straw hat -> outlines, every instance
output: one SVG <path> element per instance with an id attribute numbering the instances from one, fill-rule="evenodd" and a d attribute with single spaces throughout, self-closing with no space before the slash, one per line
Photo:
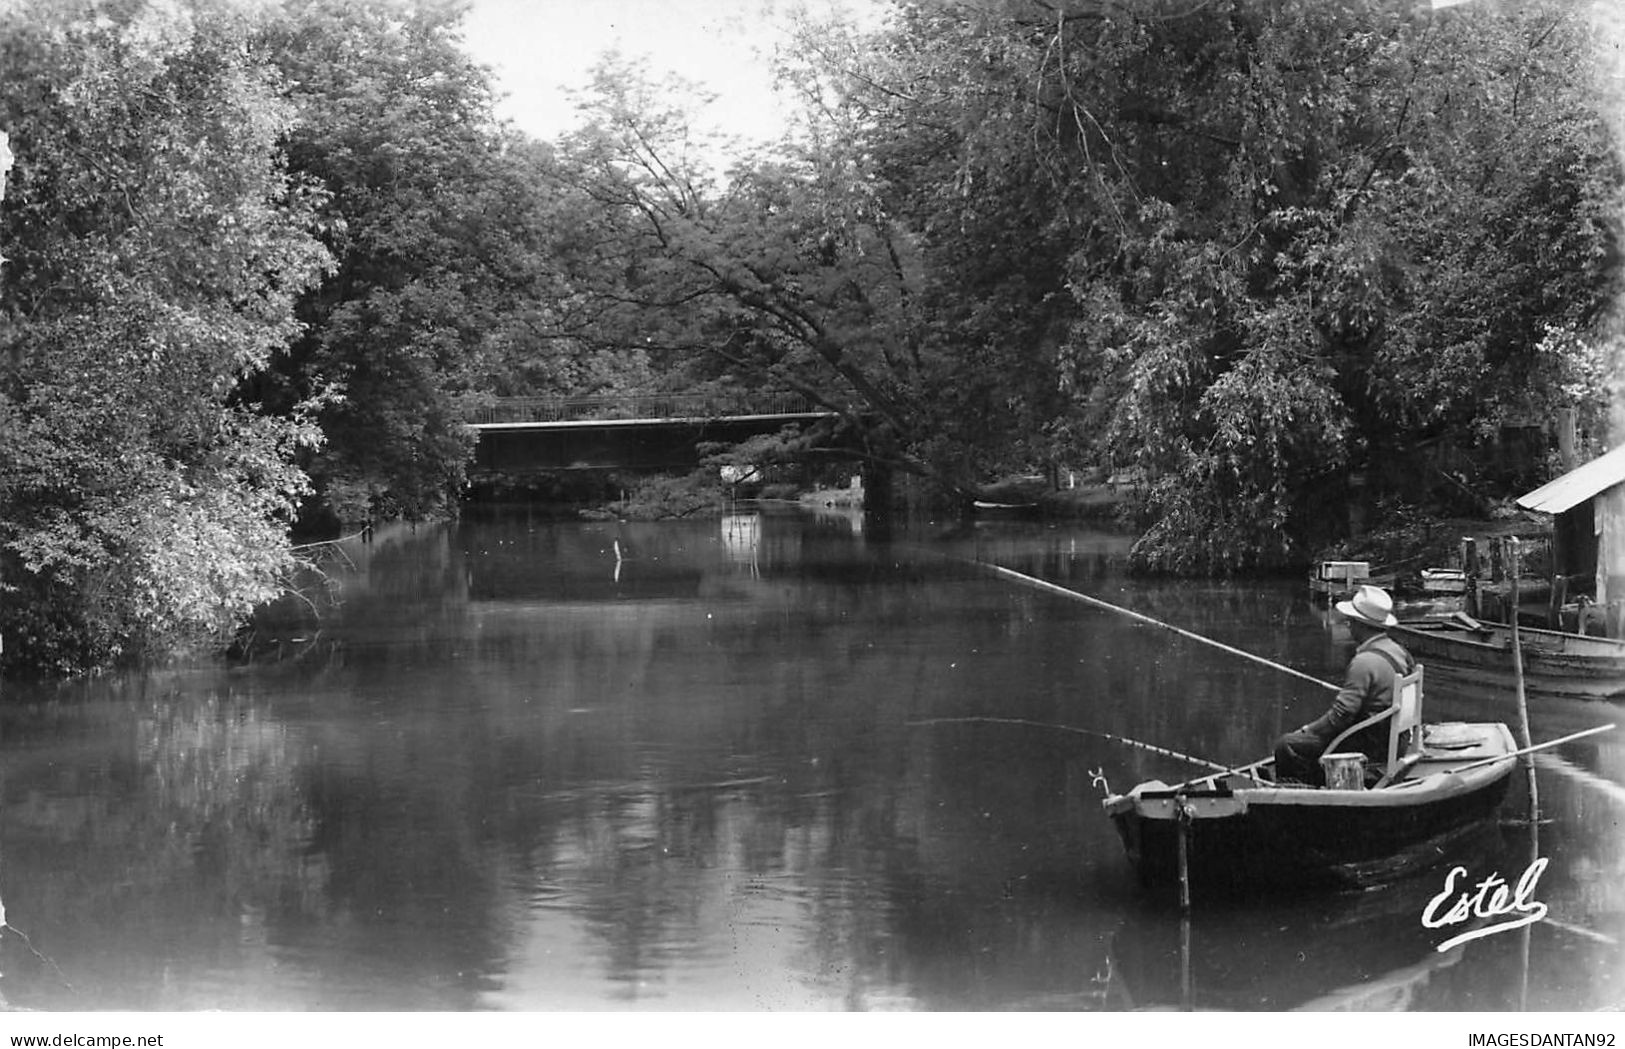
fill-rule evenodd
<path id="1" fill-rule="evenodd" d="M 1360 621 L 1381 629 L 1396 625 L 1399 621 L 1393 614 L 1393 603 L 1389 594 L 1382 588 L 1371 585 L 1361 585 L 1351 599 L 1339 602 L 1335 606 L 1337 611 L 1349 619 Z"/>

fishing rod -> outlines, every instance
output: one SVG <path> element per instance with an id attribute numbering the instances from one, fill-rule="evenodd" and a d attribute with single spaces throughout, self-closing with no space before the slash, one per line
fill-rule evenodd
<path id="1" fill-rule="evenodd" d="M 1027 586 L 1053 593 L 1121 614 L 1138 621 L 1169 630 L 1186 638 L 1210 645 L 1232 654 L 1260 663 L 1335 692 L 1339 690 L 1339 686 L 1312 676 L 1296 669 L 1142 614 L 1065 587 L 988 562 L 972 560 L 970 563 Z"/>
<path id="2" fill-rule="evenodd" d="M 1491 765 L 1501 761 L 1519 757 L 1578 739 L 1614 729 L 1617 725 L 1610 723 L 1574 733 L 1541 743 L 1523 747 L 1507 753 L 1478 760 L 1462 766 L 1442 770 L 1438 775 L 1449 775 L 1462 773 Z M 1427 781 L 1432 777 L 1422 777 L 1417 779 L 1400 781 L 1392 786 L 1403 788 Z"/>
<path id="3" fill-rule="evenodd" d="M 1111 733 L 1061 724 L 1042 722 L 1021 718 L 986 716 L 960 716 L 911 720 L 904 723 L 913 726 L 959 723 L 984 723 L 1016 725 L 1071 732 L 1105 739 L 1126 744 L 1150 752 L 1184 761 L 1218 771 L 1227 771 L 1227 767 L 1212 761 Z"/>

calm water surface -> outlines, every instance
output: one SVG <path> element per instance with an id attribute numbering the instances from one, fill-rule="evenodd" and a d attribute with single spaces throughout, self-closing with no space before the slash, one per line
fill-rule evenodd
<path id="1" fill-rule="evenodd" d="M 1419 917 L 1443 876 L 1364 895 L 1203 906 L 1183 925 L 1173 901 L 1141 892 L 1099 804 L 1103 786 L 1190 775 L 1190 765 L 1095 736 L 983 718 L 1019 719 L 1112 733 L 1229 763 L 1251 758 L 1324 707 L 1327 693 L 1285 674 L 1133 620 L 1011 584 L 955 560 L 976 557 L 1042 576 L 1327 679 L 1340 675 L 1349 641 L 1297 584 L 1152 583 L 1124 575 L 1125 539 L 1079 527 L 996 522 L 880 543 L 849 518 L 744 512 L 719 520 L 639 525 L 556 523 L 517 514 L 384 533 L 329 558 L 322 617 L 268 617 L 257 636 L 265 657 L 245 666 L 198 666 L 48 686 L 6 682 L 0 707 L 0 894 L 14 933 L 0 938 L 0 991 L 12 1007 L 59 1010 L 664 1010 L 1593 1009 L 1625 1005 L 1625 730 L 1563 746 L 1539 764 L 1542 923 L 1439 953 Z M 1516 720 L 1506 700 L 1451 691 L 1430 677 L 1430 719 Z M 1616 718 L 1616 708 L 1580 704 L 1534 710 L 1534 737 L 1543 740 Z M 1517 877 L 1532 854 L 1529 827 L 1511 823 L 1473 872 Z M 1521 783 L 1505 814 L 1522 812 Z"/>

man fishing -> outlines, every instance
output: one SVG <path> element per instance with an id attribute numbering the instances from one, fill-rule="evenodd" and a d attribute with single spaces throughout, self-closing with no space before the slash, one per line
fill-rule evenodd
<path id="1" fill-rule="evenodd" d="M 1382 588 L 1363 584 L 1350 599 L 1336 603 L 1336 611 L 1347 619 L 1357 645 L 1346 672 L 1344 682 L 1326 713 L 1314 721 L 1282 736 L 1275 745 L 1276 780 L 1322 785 L 1325 777 L 1318 761 L 1329 743 L 1344 730 L 1388 708 L 1393 703 L 1395 679 L 1414 670 L 1416 661 L 1402 645 L 1387 634 L 1387 628 L 1397 624 L 1390 595 Z M 1386 756 L 1388 729 L 1383 721 L 1350 737 L 1338 750 L 1360 751 L 1379 764 Z"/>

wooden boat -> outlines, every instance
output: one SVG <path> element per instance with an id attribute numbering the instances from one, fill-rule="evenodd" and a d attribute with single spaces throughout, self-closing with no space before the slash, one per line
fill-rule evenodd
<path id="1" fill-rule="evenodd" d="M 1171 786 L 1154 780 L 1103 801 L 1143 885 L 1177 885 L 1180 812 L 1186 812 L 1188 878 L 1194 890 L 1232 893 L 1277 888 L 1368 888 L 1437 866 L 1450 851 L 1496 829 L 1496 813 L 1506 793 L 1515 764 L 1513 737 L 1503 723 L 1442 723 L 1424 727 L 1424 755 L 1407 777 L 1375 789 L 1334 789 L 1272 782 L 1270 758 L 1231 773 Z"/>
<path id="2" fill-rule="evenodd" d="M 1350 734 L 1382 718 L 1389 721 L 1388 758 L 1374 787 L 1366 788 L 1363 781 L 1333 788 L 1275 782 L 1272 758 L 1175 785 L 1152 780 L 1103 801 L 1143 885 L 1179 885 L 1182 869 L 1192 892 L 1249 893 L 1270 889 L 1367 888 L 1438 866 L 1455 851 L 1497 827 L 1496 813 L 1508 789 L 1518 747 L 1503 723 L 1446 723 L 1425 725 L 1420 722 L 1422 669 L 1396 681 L 1396 705 L 1334 739 L 1323 762 L 1340 759 L 1336 748 Z"/>
<path id="3" fill-rule="evenodd" d="M 1588 699 L 1616 699 L 1625 697 L 1625 640 L 1519 626 L 1519 633 L 1526 693 L 1532 697 L 1558 697 Z M 1503 691 L 1515 686 L 1510 624 L 1483 622 L 1458 614 L 1403 621 L 1388 631 L 1420 661 L 1432 664 L 1435 670 L 1457 681 Z"/>
<path id="4" fill-rule="evenodd" d="M 1372 575 L 1370 563 L 1365 561 L 1323 561 L 1318 564 L 1310 575 L 1309 584 L 1312 596 L 1319 600 L 1333 601 L 1347 597 L 1363 585 L 1373 585 L 1392 590 L 1396 583 L 1396 575 L 1392 573 Z"/>

